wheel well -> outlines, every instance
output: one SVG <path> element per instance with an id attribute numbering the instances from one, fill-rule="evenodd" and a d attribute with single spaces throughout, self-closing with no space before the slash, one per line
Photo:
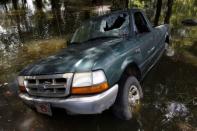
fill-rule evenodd
<path id="1" fill-rule="evenodd" d="M 125 74 L 130 76 L 131 75 L 135 76 L 140 82 L 141 78 L 141 72 L 137 65 L 138 64 L 132 63 L 128 65 L 125 69 L 123 75 L 125 75 Z"/>
<path id="2" fill-rule="evenodd" d="M 167 35 L 165 39 L 165 43 L 166 41 L 169 45 L 170 43 L 170 39 L 168 35 Z"/>

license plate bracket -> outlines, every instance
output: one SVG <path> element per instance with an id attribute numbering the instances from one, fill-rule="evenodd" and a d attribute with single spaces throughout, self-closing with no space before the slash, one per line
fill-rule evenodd
<path id="1" fill-rule="evenodd" d="M 52 114 L 51 105 L 48 103 L 35 103 L 35 105 L 37 112 L 51 116 L 52 116 Z"/>

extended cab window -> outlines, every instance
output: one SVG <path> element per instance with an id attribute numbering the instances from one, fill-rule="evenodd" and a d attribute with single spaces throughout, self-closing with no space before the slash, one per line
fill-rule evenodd
<path id="1" fill-rule="evenodd" d="M 142 14 L 143 13 L 137 12 L 135 13 L 134 14 L 134 21 L 135 19 L 134 31 L 138 34 L 145 33 L 150 31 L 146 21 L 145 20 Z"/>

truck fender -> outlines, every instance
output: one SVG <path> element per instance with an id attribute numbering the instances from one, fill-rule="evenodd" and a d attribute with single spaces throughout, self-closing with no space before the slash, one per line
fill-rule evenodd
<path id="1" fill-rule="evenodd" d="M 139 80 L 141 79 L 141 71 L 136 62 L 131 58 L 126 58 L 122 64 L 121 67 L 121 73 L 120 78 L 123 74 L 123 72 L 124 74 L 127 68 L 128 70 L 128 68 L 136 70 L 137 74 L 136 75 L 138 76 L 134 76 Z"/>

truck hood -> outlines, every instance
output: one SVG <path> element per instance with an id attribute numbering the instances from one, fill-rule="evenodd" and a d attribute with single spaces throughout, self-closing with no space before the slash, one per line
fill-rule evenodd
<path id="1" fill-rule="evenodd" d="M 28 66 L 21 71 L 19 75 L 26 76 L 41 75 L 60 74 L 74 72 L 80 72 L 91 71 L 92 68 L 96 60 L 102 56 L 106 56 L 110 54 L 113 54 L 113 50 L 112 50 L 110 45 L 113 45 L 120 42 L 122 38 L 106 38 L 108 39 L 101 40 L 97 40 L 81 43 L 83 44 L 77 45 L 79 44 L 74 44 L 65 49 L 64 49 L 59 53 L 55 55 L 50 56 L 47 58 L 42 59 L 35 63 Z"/>

